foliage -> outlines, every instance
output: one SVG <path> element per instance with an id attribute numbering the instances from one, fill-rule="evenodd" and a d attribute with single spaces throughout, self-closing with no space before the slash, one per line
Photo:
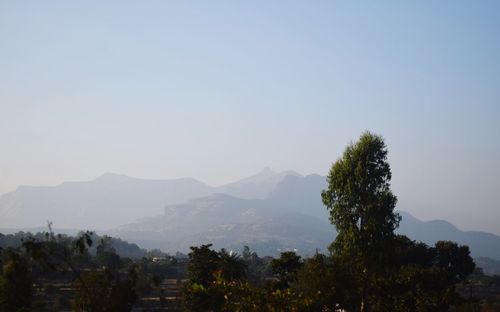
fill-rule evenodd
<path id="1" fill-rule="evenodd" d="M 96 249 L 95 261 L 99 266 L 113 270 L 120 268 L 122 264 L 120 260 L 120 256 L 116 254 L 116 250 L 112 247 L 111 242 L 111 237 L 105 235 L 100 241 L 100 242 Z"/>
<path id="2" fill-rule="evenodd" d="M 387 151 L 383 139 L 379 136 L 366 132 L 361 137 L 357 143 L 349 145 L 344 153 L 343 157 L 333 164 L 328 176 L 328 188 L 322 192 L 322 200 L 330 212 L 332 223 L 337 227 L 338 235 L 332 248 L 334 252 L 353 256 L 363 262 L 364 268 L 368 268 L 373 261 L 379 262 L 381 254 L 386 248 L 386 243 L 394 236 L 394 229 L 398 226 L 400 218 L 394 211 L 396 198 L 390 189 L 391 172 L 387 159 Z"/>
<path id="3" fill-rule="evenodd" d="M 290 287 L 290 285 L 296 281 L 297 271 L 303 266 L 303 262 L 301 261 L 301 257 L 292 251 L 281 252 L 280 258 L 272 260 L 271 264 L 273 273 L 278 277 L 279 281 L 277 287 L 282 289 Z"/>
<path id="4" fill-rule="evenodd" d="M 460 301 L 454 289 L 455 284 L 463 281 L 475 269 L 467 246 L 459 246 L 452 242 L 439 242 L 431 248 L 422 243 L 416 243 L 403 236 L 394 235 L 394 231 L 399 225 L 400 217 L 394 210 L 397 201 L 390 188 L 391 172 L 387 159 L 387 149 L 382 137 L 365 131 L 356 143 L 350 144 L 346 149 L 342 157 L 333 164 L 328 176 L 328 188 L 322 192 L 322 199 L 330 213 L 330 219 L 337 229 L 338 235 L 330 248 L 333 265 L 333 279 L 343 280 L 348 291 L 338 291 L 336 297 L 341 307 L 351 310 L 370 311 L 447 311 L 451 305 L 456 304 Z M 335 289 L 339 289 L 340 283 L 333 283 L 331 294 L 335 294 Z"/>
<path id="5" fill-rule="evenodd" d="M 8 260 L 4 262 L 2 269 L 2 273 L 0 276 L 0 311 L 10 312 L 15 311 L 30 310 L 31 308 L 33 293 L 33 279 L 29 271 L 27 261 L 19 255 L 13 252 L 9 251 Z"/>
<path id="6" fill-rule="evenodd" d="M 41 265 L 47 271 L 72 273 L 73 279 L 73 287 L 75 291 L 75 297 L 73 303 L 74 311 L 88 311 L 92 312 L 111 311 L 130 311 L 137 297 L 135 286 L 137 275 L 133 266 L 128 272 L 118 272 L 124 262 L 115 252 L 110 243 L 112 238 L 104 237 L 98 246 L 94 258 L 89 253 L 89 249 L 93 244 L 91 232 L 83 232 L 77 237 L 73 239 L 62 235 L 54 235 L 49 226 L 49 231 L 43 240 L 32 237 L 23 238 L 23 246 L 32 260 Z"/>
<path id="7" fill-rule="evenodd" d="M 455 243 L 450 241 L 440 241 L 435 244 L 435 248 L 434 248 L 436 255 L 435 262 L 436 266 L 447 271 L 450 278 L 450 282 L 456 283 L 465 281 L 468 275 L 472 273 L 475 267 L 474 263 L 470 257 L 469 246 L 459 246 Z"/>
<path id="8" fill-rule="evenodd" d="M 219 268 L 221 276 L 224 280 L 231 281 L 240 281 L 245 279 L 247 275 L 246 273 L 248 268 L 244 260 L 236 253 L 231 252 L 227 252 L 224 248 L 219 253 Z"/>
<path id="9" fill-rule="evenodd" d="M 132 274 L 124 279 L 118 276 L 114 276 L 108 269 L 103 271 L 93 271 L 82 274 L 81 278 L 75 281 L 74 286 L 76 290 L 76 294 L 73 305 L 75 311 L 105 312 L 122 311 L 130 311 L 137 297 L 134 291 L 134 286 L 135 282 Z"/>
<path id="10" fill-rule="evenodd" d="M 99 242 L 103 239 L 108 240 L 110 245 L 120 257 L 124 257 L 134 259 L 140 259 L 143 257 L 148 256 L 146 250 L 140 248 L 135 244 L 124 241 L 118 238 L 104 236 L 100 236 L 91 232 L 81 232 L 76 235 L 76 237 L 81 237 L 86 233 L 90 234 L 88 238 L 94 242 Z M 9 247 L 18 248 L 22 246 L 24 241 L 28 239 L 34 239 L 38 241 L 43 241 L 47 239 L 47 235 L 51 233 L 43 232 L 33 233 L 20 231 L 14 234 L 7 234 L 5 235 L 0 233 L 0 248 L 7 248 Z M 75 238 L 64 234 L 52 235 L 60 241 L 71 241 Z M 89 254 L 95 255 L 98 244 L 94 244 L 88 247 Z"/>
<path id="11" fill-rule="evenodd" d="M 355 144 L 348 145 L 342 157 L 333 164 L 328 176 L 328 188 L 321 193 L 323 202 L 329 211 L 331 220 L 338 232 L 337 238 L 331 246 L 331 250 L 334 256 L 340 264 L 345 264 L 347 271 L 351 273 L 351 277 L 357 284 L 357 288 L 350 290 L 359 297 L 359 307 L 362 311 L 372 304 L 368 301 L 375 293 L 375 281 L 386 273 L 390 259 L 390 253 L 394 239 L 394 231 L 398 226 L 400 219 L 399 215 L 394 212 L 396 198 L 390 189 L 391 171 L 387 159 L 387 150 L 383 138 L 366 131 Z"/>
<path id="12" fill-rule="evenodd" d="M 335 268 L 330 258 L 321 254 L 316 254 L 311 258 L 307 259 L 301 269 L 297 271 L 296 283 L 292 287 L 295 292 L 303 297 L 303 304 L 310 311 L 321 311 L 327 308 L 333 311 L 337 307 L 340 300 L 341 289 L 344 289 L 346 285 L 342 279 L 342 275 L 335 273 Z"/>
<path id="13" fill-rule="evenodd" d="M 214 279 L 213 273 L 219 268 L 219 263 L 220 257 L 218 253 L 210 248 L 213 245 L 209 244 L 207 245 L 203 245 L 199 247 L 191 247 L 191 251 L 188 256 L 189 257 L 188 272 L 188 281 L 191 282 L 196 283 L 204 287 L 208 286 Z"/>
<path id="14" fill-rule="evenodd" d="M 222 310 L 228 294 L 221 290 L 226 282 L 232 285 L 239 283 L 246 279 L 246 275 L 247 267 L 243 259 L 235 253 L 228 252 L 224 249 L 218 252 L 211 249 L 211 244 L 198 247 L 191 247 L 191 253 L 189 253 L 188 274 L 188 281 L 185 288 L 184 295 L 186 309 L 193 311 L 197 311 L 209 308 L 215 311 Z"/>
<path id="15" fill-rule="evenodd" d="M 30 236 L 23 238 L 23 246 L 31 257 L 36 261 L 48 269 L 55 270 L 57 269 L 68 270 L 77 275 L 79 274 L 79 270 L 73 264 L 74 259 L 86 254 L 89 248 L 92 244 L 91 236 L 93 232 L 85 232 L 76 238 L 72 239 L 61 235 L 56 235 L 51 231 L 45 234 L 45 239 L 43 240 Z"/>
<path id="16" fill-rule="evenodd" d="M 272 257 L 266 257 L 260 258 L 256 252 L 251 252 L 249 246 L 244 246 L 242 254 L 242 258 L 245 263 L 247 267 L 247 279 L 249 283 L 255 286 L 263 286 L 266 279 L 272 276 Z"/>

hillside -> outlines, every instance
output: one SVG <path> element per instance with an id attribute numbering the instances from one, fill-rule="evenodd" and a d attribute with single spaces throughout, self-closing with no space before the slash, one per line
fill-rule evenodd
<path id="1" fill-rule="evenodd" d="M 325 250 L 335 236 L 335 229 L 329 222 L 328 213 L 321 201 L 320 192 L 327 186 L 325 177 L 314 175 L 302 176 L 292 171 L 277 173 L 267 168 L 255 175 L 223 186 L 213 187 L 193 179 L 161 180 L 138 179 L 116 174 L 106 174 L 92 181 L 64 183 L 54 187 L 21 187 L 16 191 L 0 197 L 0 227 L 11 233 L 15 229 L 26 229 L 45 225 L 47 220 L 51 220 L 56 228 L 74 231 L 81 229 L 97 229 L 99 233 L 108 234 L 139 244 L 142 248 L 160 248 L 171 252 L 188 251 L 190 246 L 205 243 L 213 243 L 217 247 L 240 249 L 246 244 L 263 255 L 275 255 L 283 250 L 295 249 L 304 254 L 312 254 L 317 249 Z M 486 257 L 500 260 L 500 237 L 490 233 L 460 230 L 448 222 L 442 220 L 422 221 L 403 211 L 399 211 L 403 218 L 398 232 L 431 245 L 440 240 L 449 240 L 470 246 L 473 257 Z"/>
<path id="2" fill-rule="evenodd" d="M 16 191 L 0 196 L 0 228 L 27 228 L 44 226 L 49 219 L 58 228 L 72 228 L 98 230 L 108 229 L 132 222 L 145 217 L 161 214 L 165 205 L 181 203 L 191 199 L 221 192 L 246 198 L 256 198 L 267 197 L 281 180 L 289 174 L 299 174 L 288 172 L 278 173 L 265 169 L 254 176 L 218 187 L 213 187 L 191 178 L 168 180 L 155 180 L 134 178 L 123 175 L 107 173 L 91 181 L 73 182 L 66 182 L 54 187 L 21 186 Z"/>
<path id="3" fill-rule="evenodd" d="M 230 247 L 240 250 L 246 244 L 263 254 L 274 255 L 285 249 L 295 249 L 304 254 L 311 254 L 317 249 L 325 250 L 336 234 L 333 226 L 329 223 L 327 211 L 321 201 L 319 194 L 326 184 L 325 178 L 318 175 L 310 175 L 304 177 L 288 176 L 279 183 L 272 194 L 267 199 L 242 199 L 222 194 L 199 198 L 177 205 L 170 205 L 166 207 L 163 215 L 147 219 L 117 228 L 110 233 L 138 243 L 144 247 L 187 251 L 191 245 L 211 242 L 218 247 Z M 500 237 L 490 233 L 469 231 L 461 231 L 450 223 L 442 220 L 422 221 L 403 211 L 399 211 L 402 217 L 400 228 L 396 231 L 413 239 L 432 245 L 439 240 L 449 240 L 470 246 L 473 257 L 487 257 L 500 260 Z"/>

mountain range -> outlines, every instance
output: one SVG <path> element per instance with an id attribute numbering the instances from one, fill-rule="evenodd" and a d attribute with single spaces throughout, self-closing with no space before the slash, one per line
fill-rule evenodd
<path id="1" fill-rule="evenodd" d="M 216 248 L 227 248 L 239 250 L 245 245 L 263 255 L 275 255 L 284 250 L 297 250 L 303 254 L 312 254 L 317 250 L 325 250 L 335 237 L 336 233 L 328 218 L 328 213 L 321 201 L 320 193 L 326 186 L 326 178 L 319 175 L 303 176 L 293 171 L 275 172 L 267 168 L 255 175 L 226 185 L 214 187 L 190 178 L 171 180 L 153 180 L 139 179 L 117 174 L 106 174 L 92 181 L 80 182 L 69 182 L 53 187 L 19 187 L 16 191 L 0 196 L 0 228 L 28 228 L 42 225 L 50 219 L 57 228 L 90 229 L 134 242 L 145 248 L 158 248 L 171 252 L 189 250 L 189 246 L 212 242 Z M 450 240 L 470 246 L 473 257 L 486 257 L 500 260 L 500 237 L 490 233 L 460 230 L 445 220 L 422 221 L 403 211 L 399 211 L 403 219 L 397 232 L 431 245 L 440 240 Z"/>
<path id="2" fill-rule="evenodd" d="M 229 184 L 213 187 L 191 178 L 187 178 L 168 180 L 155 180 L 134 178 L 119 174 L 107 173 L 91 181 L 73 182 L 66 182 L 56 186 L 21 186 L 16 190 L 0 197 L 0 228 L 7 227 L 27 228 L 45 225 L 49 219 L 57 228 L 80 228 L 96 230 L 110 229 L 149 216 L 161 213 L 165 205 L 181 203 L 194 198 L 206 196 L 216 193 L 223 193 L 243 198 L 265 198 L 285 176 L 293 176 L 299 174 L 292 171 L 277 173 L 266 167 L 258 174 Z"/>

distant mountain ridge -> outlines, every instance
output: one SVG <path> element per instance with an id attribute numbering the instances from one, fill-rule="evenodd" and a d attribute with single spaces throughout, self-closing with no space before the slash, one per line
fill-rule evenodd
<path id="1" fill-rule="evenodd" d="M 241 249 L 245 245 L 264 255 L 274 255 L 284 250 L 296 249 L 303 253 L 313 254 L 316 249 L 324 249 L 336 235 L 334 229 L 329 223 L 327 218 L 320 218 L 303 213 L 291 206 L 277 205 L 273 199 L 242 199 L 223 194 L 215 194 L 210 196 L 189 201 L 183 204 L 167 206 L 164 215 L 146 219 L 142 221 L 122 226 L 110 232 L 110 234 L 132 240 L 142 246 L 149 248 L 160 248 L 164 250 L 188 252 L 190 246 L 211 243 L 217 248 Z"/>
<path id="2" fill-rule="evenodd" d="M 274 172 L 271 168 L 267 167 L 255 175 L 242 179 L 238 181 L 220 186 L 216 188 L 216 193 L 229 194 L 233 196 L 245 199 L 266 198 L 273 192 L 275 188 L 285 177 L 290 176 L 303 177 L 299 173 L 290 170 L 279 172 Z"/>
<path id="3" fill-rule="evenodd" d="M 52 221 L 58 228 L 76 228 L 103 229 L 134 221 L 138 218 L 148 215 L 160 213 L 165 203 L 183 202 L 194 196 L 205 196 L 213 192 L 209 186 L 193 179 L 161 180 L 149 180 L 132 178 L 122 175 L 106 174 L 92 181 L 78 182 L 67 182 L 55 187 L 44 187 L 22 186 L 15 191 L 4 195 L 0 197 L 0 227 L 7 227 L 26 227 L 41 226 L 48 220 Z"/>
<path id="4" fill-rule="evenodd" d="M 170 205 L 165 208 L 164 215 L 114 229 L 113 234 L 148 247 L 187 251 L 189 246 L 204 243 L 212 243 L 217 247 L 240 249 L 244 245 L 249 245 L 259 252 L 266 254 L 275 255 L 281 250 L 295 249 L 304 254 L 312 254 L 317 249 L 325 251 L 328 245 L 335 239 L 336 233 L 334 226 L 330 224 L 328 212 L 321 202 L 320 193 L 326 186 L 326 178 L 318 175 L 307 176 L 287 176 L 277 185 L 273 193 L 266 199 L 242 199 L 222 194 L 195 199 L 179 205 Z M 398 211 L 403 218 L 397 232 L 406 235 L 412 239 L 433 245 L 440 240 L 449 240 L 469 246 L 474 257 L 486 257 L 500 260 L 500 236 L 484 232 L 462 231 L 448 222 L 439 220 L 422 221 L 403 211 Z"/>
<path id="5" fill-rule="evenodd" d="M 442 220 L 421 221 L 407 212 L 399 211 L 403 219 L 397 232 L 401 233 L 415 240 L 421 241 L 432 245 L 438 240 L 450 240 L 460 244 L 469 246 L 474 257 L 486 257 L 500 260 L 500 236 L 485 232 L 477 231 L 462 231 L 449 222 Z"/>
<path id="6" fill-rule="evenodd" d="M 106 174 L 92 181 L 80 182 L 67 182 L 55 187 L 20 187 L 17 191 L 0 196 L 0 228 L 31 228 L 45 225 L 47 220 L 53 221 L 55 228 L 88 229 L 117 236 L 140 245 L 145 248 L 161 248 L 167 251 L 188 251 L 189 246 L 205 243 L 213 243 L 217 247 L 239 249 L 246 244 L 263 255 L 276 255 L 279 251 L 295 249 L 304 254 L 313 254 L 318 248 L 324 251 L 337 234 L 329 221 L 329 215 L 321 200 L 320 193 L 326 186 L 326 178 L 315 174 L 304 176 L 292 171 L 276 172 L 266 168 L 256 175 L 218 187 L 213 187 L 193 179 L 159 180 L 138 179 L 116 174 Z M 500 236 L 489 233 L 473 231 L 461 231 L 450 223 L 442 220 L 422 221 L 403 211 L 399 211 L 403 218 L 398 232 L 431 245 L 440 240 L 449 240 L 470 246 L 473 257 L 485 257 L 500 260 Z"/>
<path id="7" fill-rule="evenodd" d="M 162 213 L 164 206 L 184 202 L 194 198 L 206 196 L 217 193 L 223 193 L 244 198 L 265 198 L 271 193 L 276 185 L 288 174 L 300 175 L 294 172 L 285 172 L 277 173 L 268 168 L 251 177 L 217 187 L 213 187 L 191 178 L 184 178 L 168 180 L 158 180 L 134 178 L 119 174 L 107 173 L 91 181 L 73 182 L 65 182 L 57 186 L 20 186 L 17 190 L 0 196 L 0 228 L 20 228 L 37 227 L 45 225 L 48 220 L 52 221 L 57 228 L 82 228 L 94 230 L 100 230 L 112 228 L 135 221 L 142 218 Z"/>

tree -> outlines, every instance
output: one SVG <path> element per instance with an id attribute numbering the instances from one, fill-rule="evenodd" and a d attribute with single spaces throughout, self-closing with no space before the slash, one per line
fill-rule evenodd
<path id="1" fill-rule="evenodd" d="M 188 256 L 189 257 L 188 270 L 188 281 L 207 286 L 215 280 L 213 275 L 219 267 L 219 263 L 220 259 L 219 254 L 214 250 L 210 249 L 213 244 L 208 244 L 206 245 L 202 245 L 199 247 L 190 247 L 191 251 Z"/>
<path id="2" fill-rule="evenodd" d="M 223 248 L 219 253 L 219 264 L 222 278 L 228 281 L 240 281 L 246 278 L 247 266 L 244 261 L 237 253 L 228 252 Z"/>
<path id="3" fill-rule="evenodd" d="M 72 284 L 75 289 L 75 298 L 73 304 L 73 309 L 78 312 L 82 311 L 102 312 L 106 311 L 107 302 L 110 296 L 111 282 L 112 278 L 110 272 L 106 270 L 104 271 L 95 271 L 85 272 Z"/>
<path id="4" fill-rule="evenodd" d="M 469 275 L 474 271 L 475 264 L 470 256 L 469 246 L 459 246 L 455 243 L 450 241 L 438 241 L 435 245 L 436 260 L 435 261 L 438 267 L 446 270 L 450 277 L 450 281 L 454 283 L 460 282 L 464 282 Z"/>
<path id="5" fill-rule="evenodd" d="M 303 266 L 303 262 L 301 261 L 301 257 L 291 250 L 286 252 L 282 252 L 280 258 L 272 260 L 271 264 L 273 273 L 276 274 L 279 279 L 278 288 L 288 288 L 296 279 L 297 273 L 302 266 Z"/>
<path id="6" fill-rule="evenodd" d="M 107 269 L 103 271 L 91 271 L 83 273 L 80 279 L 76 280 L 73 285 L 75 289 L 75 297 L 73 303 L 73 309 L 76 311 L 104 312 L 119 311 L 131 311 L 133 305 L 138 298 L 134 290 L 135 286 L 135 273 L 132 271 L 124 277 L 114 275 Z"/>
<path id="7" fill-rule="evenodd" d="M 46 268 L 54 270 L 58 269 L 70 271 L 74 274 L 77 279 L 80 274 L 81 268 L 76 267 L 74 261 L 75 259 L 77 263 L 82 261 L 77 256 L 87 255 L 88 251 L 92 244 L 92 232 L 82 232 L 74 239 L 60 235 L 62 234 L 54 235 L 49 222 L 49 232 L 45 233 L 45 240 L 40 240 L 35 237 L 29 236 L 22 239 L 23 243 L 22 244 L 28 255 L 36 262 L 42 265 Z"/>
<path id="8" fill-rule="evenodd" d="M 334 278 L 349 282 L 343 287 L 350 290 L 347 292 L 341 291 L 337 294 L 343 309 L 366 311 L 448 311 L 451 306 L 460 302 L 459 297 L 454 288 L 456 283 L 463 282 L 475 267 L 467 246 L 459 246 L 455 243 L 446 241 L 438 242 L 435 247 L 430 248 L 425 244 L 413 241 L 404 236 L 394 234 L 394 230 L 399 226 L 400 216 L 394 212 L 396 198 L 390 189 L 391 171 L 387 159 L 387 150 L 383 138 L 369 132 L 364 132 L 357 143 L 349 144 L 342 157 L 333 164 L 328 176 L 328 188 L 322 192 L 322 199 L 330 213 L 330 219 L 337 229 L 339 235 L 330 247 L 333 263 Z"/>
<path id="9" fill-rule="evenodd" d="M 348 281 L 342 280 L 340 275 L 334 274 L 334 268 L 330 260 L 327 256 L 321 254 L 317 254 L 310 258 L 304 261 L 304 265 L 297 273 L 297 280 L 293 288 L 296 293 L 301 295 L 303 299 L 303 305 L 307 306 L 307 311 L 335 311 L 337 303 L 339 302 L 339 290 L 346 288 Z"/>
<path id="10" fill-rule="evenodd" d="M 33 294 L 33 279 L 30 273 L 26 260 L 16 253 L 14 252 L 9 252 L 9 258 L 3 266 L 1 275 L 0 276 L 0 311 L 31 311 L 31 306 Z"/>
<path id="11" fill-rule="evenodd" d="M 121 263 L 120 257 L 114 253 L 114 249 L 110 247 L 110 238 L 105 237 L 97 248 L 95 260 L 101 265 L 105 265 L 111 267 L 101 271 L 87 267 L 90 257 L 88 250 L 92 244 L 92 232 L 82 232 L 75 239 L 68 237 L 54 234 L 49 223 L 49 232 L 45 234 L 45 241 L 29 236 L 23 240 L 23 246 L 34 262 L 51 271 L 70 272 L 74 279 L 73 286 L 75 290 L 75 297 L 73 301 L 73 307 L 75 311 L 105 312 L 110 311 L 130 311 L 136 299 L 135 284 L 137 279 L 135 271 L 131 270 L 128 274 L 122 274 L 116 270 L 109 270 L 116 268 L 117 263 Z"/>
<path id="12" fill-rule="evenodd" d="M 184 289 L 184 308 L 188 311 L 219 311 L 224 302 L 223 294 L 213 287 L 216 280 L 215 274 L 219 269 L 220 260 L 219 253 L 211 249 L 212 244 L 209 244 L 198 247 L 190 247 L 191 251 L 188 255 L 189 259 L 187 275 L 188 279 Z"/>
<path id="13" fill-rule="evenodd" d="M 360 311 L 369 311 L 369 298 L 373 293 L 374 279 L 382 275 L 390 256 L 391 244 L 394 240 L 394 231 L 399 225 L 400 217 L 394 210 L 397 200 L 390 189 L 391 171 L 387 159 L 387 149 L 382 137 L 365 131 L 360 138 L 358 142 L 350 144 L 346 149 L 342 157 L 333 164 L 327 178 L 328 188 L 322 192 L 322 199 L 330 213 L 330 219 L 337 229 L 338 235 L 330 249 L 333 254 L 340 263 L 344 262 L 358 283 L 359 307 Z"/>
<path id="14" fill-rule="evenodd" d="M 100 244 L 97 246 L 95 260 L 98 265 L 109 269 L 113 271 L 118 269 L 121 265 L 121 261 L 120 256 L 116 255 L 116 250 L 112 246 L 112 238 L 108 236 L 105 236 L 100 240 Z"/>

